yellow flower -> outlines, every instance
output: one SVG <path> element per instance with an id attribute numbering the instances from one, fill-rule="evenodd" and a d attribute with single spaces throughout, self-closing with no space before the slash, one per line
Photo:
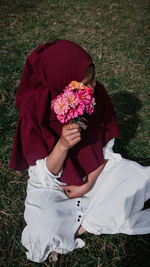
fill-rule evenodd
<path id="1" fill-rule="evenodd" d="M 84 87 L 83 83 L 80 83 L 76 81 L 72 81 L 70 84 L 70 85 L 72 88 L 72 90 L 76 89 L 80 89 L 80 90 L 84 89 Z"/>

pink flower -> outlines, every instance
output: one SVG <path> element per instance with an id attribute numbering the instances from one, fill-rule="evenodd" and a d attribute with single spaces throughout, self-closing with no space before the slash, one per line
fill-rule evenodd
<path id="1" fill-rule="evenodd" d="M 89 92 L 90 95 L 93 95 L 94 93 L 92 89 L 93 88 L 86 87 L 88 86 L 85 86 L 85 90 Z"/>
<path id="2" fill-rule="evenodd" d="M 62 123 L 66 122 L 65 121 L 65 115 L 57 115 L 57 119 Z"/>
<path id="3" fill-rule="evenodd" d="M 94 112 L 95 98 L 93 97 L 93 93 L 92 89 L 86 86 L 82 83 L 76 82 L 77 81 L 73 81 L 65 88 L 64 92 L 59 95 L 52 101 L 51 108 L 56 113 L 57 117 L 58 120 L 62 123 L 67 123 L 75 118 L 79 119 L 80 120 L 84 114 L 85 113 L 91 114 Z"/>
<path id="4" fill-rule="evenodd" d="M 68 105 L 72 108 L 78 107 L 77 106 L 79 103 L 79 99 L 77 93 L 74 92 L 67 89 L 67 90 L 64 91 L 64 98 L 68 103 Z"/>
<path id="5" fill-rule="evenodd" d="M 81 100 L 85 105 L 90 103 L 91 99 L 91 96 L 88 91 L 84 90 L 80 91 L 82 90 L 78 91 L 78 94 Z"/>
<path id="6" fill-rule="evenodd" d="M 62 96 L 58 96 L 55 100 L 52 101 L 52 103 L 51 107 L 57 115 L 63 115 L 68 112 L 69 107 L 68 103 L 65 99 L 64 97 L 63 99 L 63 94 Z"/>
<path id="7" fill-rule="evenodd" d="M 82 116 L 84 114 L 85 108 L 86 107 L 84 103 L 82 103 L 78 106 L 77 111 L 80 116 Z"/>
<path id="8" fill-rule="evenodd" d="M 67 120 L 69 121 L 71 119 L 77 118 L 79 115 L 78 111 L 75 109 L 70 109 L 68 113 Z"/>
<path id="9" fill-rule="evenodd" d="M 95 102 L 95 98 L 92 98 L 92 99 L 89 105 L 86 106 L 86 112 L 91 115 L 94 111 Z"/>

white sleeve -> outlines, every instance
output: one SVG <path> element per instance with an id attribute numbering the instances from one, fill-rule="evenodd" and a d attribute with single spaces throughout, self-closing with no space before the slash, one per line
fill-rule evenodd
<path id="1" fill-rule="evenodd" d="M 53 180 L 61 177 L 62 171 L 63 173 L 63 167 L 61 170 L 57 175 L 55 175 L 49 171 L 46 165 L 46 158 L 42 159 L 36 161 L 36 165 L 32 166 L 30 166 L 28 171 L 30 179 L 31 178 L 37 177 L 35 178 L 38 179 L 39 179 L 41 183 L 44 187 L 50 185 L 54 184 L 53 183 Z"/>
<path id="2" fill-rule="evenodd" d="M 103 151 L 104 159 L 114 159 L 118 160 L 122 159 L 122 156 L 120 154 L 116 153 L 113 152 L 113 148 L 115 140 L 115 138 L 112 139 L 107 143 L 105 147 L 103 147 Z"/>

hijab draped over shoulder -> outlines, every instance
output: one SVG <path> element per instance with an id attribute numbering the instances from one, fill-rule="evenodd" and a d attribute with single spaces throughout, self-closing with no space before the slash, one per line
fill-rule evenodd
<path id="1" fill-rule="evenodd" d="M 16 104 L 18 111 L 18 121 L 14 141 L 10 164 L 10 168 L 23 171 L 30 165 L 35 165 L 37 160 L 45 158 L 53 149 L 61 134 L 63 125 L 57 120 L 56 116 L 50 107 L 53 99 L 57 97 L 72 80 L 81 81 L 85 72 L 90 64 L 92 64 L 92 60 L 85 50 L 78 45 L 70 41 L 64 40 L 58 40 L 56 41 L 47 43 L 36 48 L 27 59 L 26 62 L 16 98 Z M 68 155 L 65 161 L 63 172 L 60 180 L 69 184 L 79 185 L 83 184 L 83 177 L 93 171 L 104 163 L 103 148 L 111 138 L 117 137 L 119 133 L 113 108 L 109 97 L 103 86 L 97 82 L 95 89 L 94 95 L 96 99 L 96 104 L 94 113 L 88 117 L 88 128 L 82 131 L 81 136 L 82 140 L 73 147 L 69 149 Z"/>

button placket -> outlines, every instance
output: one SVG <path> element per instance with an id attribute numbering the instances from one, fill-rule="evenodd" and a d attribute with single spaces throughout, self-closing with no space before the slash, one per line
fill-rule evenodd
<path id="1" fill-rule="evenodd" d="M 81 200 L 79 198 L 76 203 L 77 208 L 81 207 Z"/>
<path id="2" fill-rule="evenodd" d="M 81 204 L 81 199 L 77 199 L 76 203 L 77 213 L 77 222 L 80 223 L 82 218 L 82 213 L 81 209 L 82 211 Z"/>
<path id="3" fill-rule="evenodd" d="M 77 221 L 80 222 L 82 218 L 82 215 L 80 214 L 79 213 Z"/>
<path id="4" fill-rule="evenodd" d="M 77 202 L 77 207 L 80 207 L 81 203 L 81 201 L 79 199 Z"/>

